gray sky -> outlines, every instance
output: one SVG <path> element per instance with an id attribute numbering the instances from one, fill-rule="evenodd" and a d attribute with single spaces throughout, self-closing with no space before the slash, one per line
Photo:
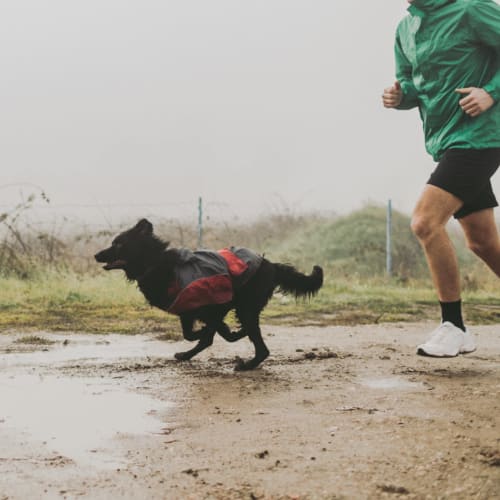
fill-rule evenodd
<path id="1" fill-rule="evenodd" d="M 379 99 L 383 88 L 393 82 L 393 33 L 407 6 L 405 0 L 351 1 L 317 0 L 72 0 L 20 0 L 2 3 L 0 19 L 0 110 L 0 186 L 27 181 L 45 188 L 54 208 L 71 213 L 74 205 L 110 204 L 110 209 L 83 209 L 84 217 L 127 214 L 127 205 L 151 204 L 131 209 L 169 217 L 195 211 L 197 197 L 202 195 L 213 217 L 246 216 L 287 209 L 297 212 L 316 210 L 345 213 L 370 201 L 381 203 L 392 197 L 395 208 L 409 213 L 434 164 L 425 151 L 418 113 L 384 110 Z M 18 198 L 21 187 L 4 187 L 0 189 L 0 205 L 10 204 Z M 494 182 L 499 193 L 500 177 Z"/>

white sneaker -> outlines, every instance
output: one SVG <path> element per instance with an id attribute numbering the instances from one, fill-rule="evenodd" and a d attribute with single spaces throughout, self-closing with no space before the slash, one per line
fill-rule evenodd
<path id="1" fill-rule="evenodd" d="M 473 352 L 477 349 L 476 344 L 474 338 L 470 332 L 466 329 L 467 330 L 463 333 L 464 337 L 464 341 L 462 346 L 460 350 L 460 354 L 465 354 Z"/>
<path id="2" fill-rule="evenodd" d="M 474 351 L 476 347 L 473 337 L 467 330 L 465 332 L 450 322 L 444 322 L 434 331 L 426 342 L 417 347 L 417 354 L 436 357 L 454 357 L 461 353 L 469 353 Z"/>

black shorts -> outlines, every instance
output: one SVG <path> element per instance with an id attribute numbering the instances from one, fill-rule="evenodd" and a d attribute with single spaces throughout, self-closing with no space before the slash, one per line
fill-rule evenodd
<path id="1" fill-rule="evenodd" d="M 452 194 L 464 202 L 463 206 L 453 215 L 457 220 L 470 214 L 481 210 L 498 206 L 496 198 L 493 192 L 490 179 L 497 169 L 500 163 L 500 148 L 489 148 L 487 149 L 450 149 L 446 151 L 429 179 L 427 183 L 438 187 Z"/>

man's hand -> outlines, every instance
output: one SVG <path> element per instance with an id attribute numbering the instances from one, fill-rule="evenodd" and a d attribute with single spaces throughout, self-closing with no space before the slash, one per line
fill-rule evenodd
<path id="1" fill-rule="evenodd" d="M 385 88 L 382 97 L 384 107 L 389 108 L 394 108 L 398 106 L 401 102 L 403 97 L 403 93 L 399 82 L 397 80 L 392 87 Z"/>
<path id="2" fill-rule="evenodd" d="M 466 88 L 462 88 L 456 89 L 456 92 L 462 95 L 466 95 L 467 96 L 459 100 L 459 105 L 466 114 L 472 117 L 475 117 L 487 110 L 494 104 L 494 100 L 483 88 L 470 87 Z"/>

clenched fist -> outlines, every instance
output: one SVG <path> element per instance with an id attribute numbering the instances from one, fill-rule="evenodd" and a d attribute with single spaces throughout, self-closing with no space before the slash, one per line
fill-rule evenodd
<path id="1" fill-rule="evenodd" d="M 385 88 L 382 97 L 384 107 L 389 108 L 394 108 L 398 106 L 401 102 L 403 97 L 403 93 L 400 85 L 397 80 L 392 87 Z"/>
<path id="2" fill-rule="evenodd" d="M 459 105 L 466 114 L 472 117 L 475 117 L 487 110 L 494 104 L 494 100 L 487 91 L 481 88 L 470 87 L 457 89 L 456 92 L 462 95 L 466 95 L 467 96 L 459 100 Z"/>

